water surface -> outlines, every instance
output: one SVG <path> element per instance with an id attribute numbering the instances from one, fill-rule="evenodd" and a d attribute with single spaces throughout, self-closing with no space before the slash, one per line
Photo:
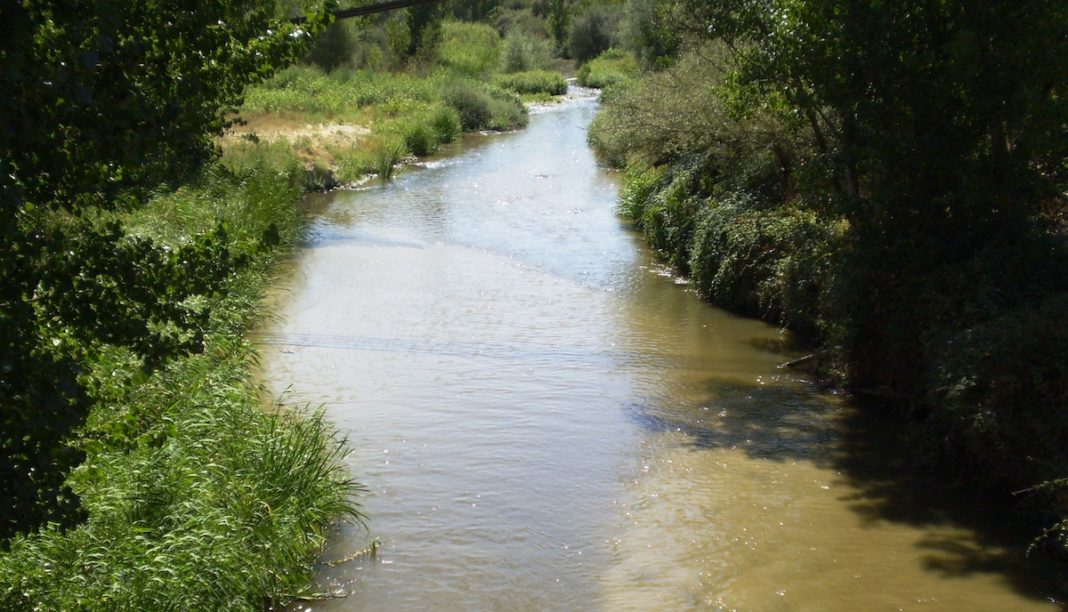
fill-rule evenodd
<path id="1" fill-rule="evenodd" d="M 401 174 L 394 183 L 327 195 L 289 275 L 280 285 L 282 321 L 262 335 L 267 380 L 290 401 L 326 404 L 329 417 L 351 440 L 351 469 L 372 491 L 363 503 L 372 520 L 368 531 L 349 525 L 338 531 L 323 560 L 342 558 L 381 538 L 381 556 L 320 569 L 319 590 L 349 593 L 348 597 L 312 604 L 315 610 L 591 610 L 741 609 L 746 610 L 1005 610 L 1056 609 L 1031 582 L 1021 551 L 1003 546 L 996 534 L 971 528 L 990 520 L 941 489 L 903 478 L 899 454 L 883 428 L 800 375 L 776 367 L 796 355 L 779 329 L 704 305 L 657 261 L 614 214 L 619 178 L 598 168 L 584 140 L 596 108 L 595 99 L 580 94 L 570 103 L 534 114 L 527 131 L 470 138 L 456 155 Z"/>

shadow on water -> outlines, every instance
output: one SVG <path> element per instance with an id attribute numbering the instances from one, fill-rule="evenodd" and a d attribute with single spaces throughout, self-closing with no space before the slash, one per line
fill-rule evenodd
<path id="1" fill-rule="evenodd" d="M 754 459 L 787 462 L 801 460 L 835 472 L 851 493 L 840 499 L 868 525 L 886 522 L 903 524 L 928 531 L 918 543 L 924 569 L 952 579 L 987 573 L 1002 576 L 1020 595 L 1040 601 L 1053 602 L 1068 611 L 1068 564 L 1037 552 L 1027 555 L 1026 545 L 1034 535 L 1034 529 L 1005 521 L 1012 513 L 1013 500 L 992 498 L 961 478 L 920 464 L 911 454 L 900 421 L 878 409 L 850 404 L 823 388 L 784 376 L 758 385 L 746 385 L 709 377 L 700 391 L 704 398 L 684 406 L 654 399 L 627 407 L 631 418 L 649 432 L 682 432 L 695 449 L 738 449 Z M 785 349 L 774 342 L 763 349 L 781 354 Z"/>
<path id="2" fill-rule="evenodd" d="M 752 458 L 782 462 L 803 459 L 830 467 L 828 454 L 821 449 L 835 436 L 823 423 L 829 413 L 838 409 L 835 405 L 802 388 L 779 386 L 774 383 L 749 386 L 711 379 L 706 382 L 708 398 L 691 406 L 666 405 L 656 400 L 630 406 L 630 415 L 647 430 L 657 432 L 679 432 L 689 437 L 690 444 L 703 449 L 721 448 L 740 449 Z"/>
<path id="3" fill-rule="evenodd" d="M 1013 516 L 1013 499 L 985 494 L 963 476 L 923 465 L 909 454 L 910 445 L 898 419 L 872 406 L 858 406 L 843 414 L 838 448 L 834 456 L 834 466 L 858 492 L 844 500 L 867 522 L 889 521 L 920 527 L 948 525 L 964 528 L 956 531 L 941 530 L 928 533 L 917 545 L 924 550 L 924 568 L 948 577 L 963 577 L 975 574 L 1000 574 L 1021 594 L 1038 599 L 1057 602 L 1066 610 L 1068 564 L 1039 552 L 1026 554 L 1026 545 L 1035 535 L 1034 528 L 1011 522 L 1006 518 Z"/>

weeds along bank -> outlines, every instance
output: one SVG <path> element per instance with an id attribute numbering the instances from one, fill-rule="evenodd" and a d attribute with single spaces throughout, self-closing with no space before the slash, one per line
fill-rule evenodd
<path id="1" fill-rule="evenodd" d="M 341 468 L 344 446 L 317 414 L 286 407 L 264 408 L 262 392 L 252 383 L 256 359 L 244 332 L 260 314 L 258 303 L 276 257 L 292 245 L 303 224 L 299 201 L 305 191 L 374 173 L 388 179 L 398 161 L 410 155 L 427 155 L 465 130 L 510 129 L 526 124 L 521 95 L 543 98 L 560 89 L 563 77 L 544 70 L 537 39 L 505 37 L 489 26 L 438 21 L 427 25 L 399 71 L 341 61 L 329 71 L 307 64 L 310 35 L 327 28 L 322 6 L 299 28 L 262 3 L 235 0 L 188 12 L 168 4 L 106 0 L 75 14 L 60 3 L 42 2 L 6 10 L 16 28 L 1 48 L 0 202 L 2 206 L 0 265 L 0 476 L 4 505 L 0 518 L 0 609 L 171 609 L 255 609 L 305 592 L 312 560 L 333 521 L 359 515 L 354 495 L 360 489 Z M 222 138 L 222 159 L 212 161 L 227 119 L 240 112 L 254 127 Z M 313 55 L 329 43 L 328 35 L 312 48 Z"/>
<path id="2" fill-rule="evenodd" d="M 317 414 L 281 406 L 266 411 L 263 393 L 251 381 L 257 359 L 244 332 L 260 312 L 259 301 L 275 257 L 290 246 L 303 227 L 298 202 L 303 193 L 303 170 L 294 165 L 285 172 L 256 165 L 237 175 L 217 166 L 178 190 L 157 196 L 136 213 L 120 215 L 129 234 L 123 240 L 136 258 L 139 241 L 151 239 L 155 245 L 166 245 L 177 259 L 169 274 L 185 274 L 205 287 L 176 305 L 187 317 L 201 317 L 194 330 L 162 329 L 160 334 L 197 334 L 203 349 L 172 359 L 148 373 L 138 351 L 115 346 L 103 347 L 87 361 L 82 375 L 92 407 L 85 422 L 65 444 L 81 458 L 66 480 L 69 494 L 77 495 L 81 520 L 62 528 L 53 523 L 34 533 L 15 536 L 0 557 L 0 609 L 166 609 L 178 602 L 189 609 L 260 609 L 265 599 L 284 599 L 305 590 L 311 563 L 331 523 L 344 516 L 357 516 L 353 496 L 359 489 L 342 466 L 343 444 Z M 212 240 L 212 251 L 201 258 L 184 248 L 192 242 Z"/>
<path id="3" fill-rule="evenodd" d="M 556 63 L 546 41 L 517 33 L 503 37 L 489 24 L 446 21 L 437 24 L 436 34 L 413 56 L 404 56 L 407 38 L 395 32 L 394 20 L 358 30 L 340 22 L 332 40 L 331 61 L 292 66 L 248 92 L 240 114 L 247 123 L 236 128 L 223 142 L 225 163 L 240 166 L 246 158 L 265 159 L 296 157 L 318 176 L 321 188 L 353 182 L 372 174 L 389 178 L 397 165 L 406 158 L 428 156 L 466 131 L 504 131 L 526 126 L 527 116 L 524 102 L 545 101 L 566 93 L 567 85 L 563 75 L 551 69 Z M 339 53 L 346 61 L 336 61 Z"/>
<path id="4" fill-rule="evenodd" d="M 3 8 L 10 31 L 0 49 L 0 327 L 0 609 L 254 609 L 301 592 L 325 531 L 336 520 L 357 515 L 356 486 L 341 467 L 344 447 L 318 415 L 289 408 L 266 409 L 251 374 L 256 358 L 245 337 L 275 258 L 293 243 L 303 224 L 298 205 L 307 175 L 296 161 L 269 165 L 249 157 L 241 167 L 214 164 L 212 142 L 247 86 L 304 55 L 308 34 L 324 24 L 321 11 L 299 29 L 261 3 L 238 0 L 211 3 L 191 12 L 167 3 L 102 0 L 72 10 L 67 3 L 42 1 Z"/>
<path id="5" fill-rule="evenodd" d="M 655 18 L 690 37 L 670 61 L 644 62 L 644 75 L 603 90 L 604 108 L 590 132 L 590 142 L 606 162 L 627 169 L 620 207 L 664 257 L 690 276 L 695 290 L 714 303 L 762 317 L 800 332 L 819 348 L 825 374 L 852 389 L 864 404 L 902 416 L 917 466 L 941 466 L 1001 497 L 1012 496 L 1018 517 L 1034 527 L 1036 549 L 1068 550 L 1068 295 L 1068 251 L 1064 238 L 1066 143 L 1068 68 L 1056 24 L 1066 23 L 1063 6 L 1016 14 L 1007 21 L 951 3 L 916 14 L 890 6 L 830 14 L 823 3 L 785 3 L 781 15 L 757 3 L 665 2 Z M 995 49 L 957 44 L 977 31 L 997 38 Z"/>

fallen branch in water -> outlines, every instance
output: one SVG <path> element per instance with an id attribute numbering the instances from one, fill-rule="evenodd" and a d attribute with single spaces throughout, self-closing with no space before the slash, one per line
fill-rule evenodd
<path id="1" fill-rule="evenodd" d="M 804 356 L 781 364 L 777 367 L 782 368 L 792 368 L 797 367 L 809 362 L 826 356 L 829 352 L 829 350 L 825 349 Z"/>

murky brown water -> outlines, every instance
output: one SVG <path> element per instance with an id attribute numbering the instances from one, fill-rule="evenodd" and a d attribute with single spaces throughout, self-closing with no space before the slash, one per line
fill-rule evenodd
<path id="1" fill-rule="evenodd" d="M 352 592 L 345 598 L 310 605 L 317 610 L 660 610 L 693 609 L 792 610 L 1016 610 L 1057 608 L 1034 588 L 1020 551 L 1003 547 L 990 531 L 970 528 L 989 519 L 939 488 L 903 478 L 893 441 L 873 422 L 800 376 L 775 367 L 792 356 L 779 330 L 704 305 L 660 266 L 614 214 L 618 179 L 598 169 L 583 139 L 597 105 L 588 98 L 536 115 L 522 133 L 471 139 L 459 155 L 401 175 L 394 183 L 328 196 L 289 278 L 281 285 L 284 320 L 262 337 L 267 379 L 291 401 L 321 403 L 352 444 L 351 469 L 373 492 L 364 502 L 371 519 L 369 533 L 351 525 L 339 532 L 323 559 L 342 558 L 380 537 L 381 557 L 321 569 L 320 589 Z"/>

